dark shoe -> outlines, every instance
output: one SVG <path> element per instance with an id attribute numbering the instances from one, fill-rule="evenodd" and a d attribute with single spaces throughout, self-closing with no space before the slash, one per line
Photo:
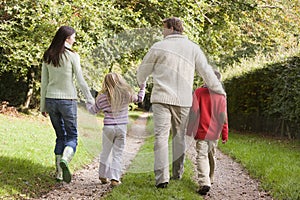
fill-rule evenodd
<path id="1" fill-rule="evenodd" d="M 108 178 L 100 177 L 99 176 L 99 180 L 100 180 L 102 184 L 107 184 L 108 182 Z"/>
<path id="2" fill-rule="evenodd" d="M 156 188 L 167 188 L 168 182 L 163 182 L 165 183 L 161 183 L 157 185 L 156 184 Z"/>
<path id="3" fill-rule="evenodd" d="M 196 192 L 199 193 L 201 195 L 205 195 L 209 192 L 210 188 L 210 186 L 205 186 L 207 185 L 203 186 Z"/>
<path id="4" fill-rule="evenodd" d="M 174 180 L 181 180 L 181 177 L 177 176 L 179 177 L 173 176 L 169 179 Z"/>

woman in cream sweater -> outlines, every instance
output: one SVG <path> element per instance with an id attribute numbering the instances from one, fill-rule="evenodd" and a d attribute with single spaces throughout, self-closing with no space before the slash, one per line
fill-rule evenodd
<path id="1" fill-rule="evenodd" d="M 75 76 L 78 84 L 85 97 L 87 102 L 94 103 L 94 99 L 91 94 L 88 86 L 82 75 L 79 55 L 71 49 L 72 46 L 75 41 L 75 31 L 73 28 L 66 26 L 62 26 L 56 33 L 49 47 L 44 53 L 42 66 L 41 89 L 41 111 L 43 116 L 47 117 L 47 112 L 49 115 L 56 134 L 56 142 L 54 151 L 56 158 L 56 179 L 59 181 L 63 180 L 68 183 L 71 181 L 71 174 L 68 165 L 76 152 L 78 132 L 77 131 L 77 92 L 72 78 Z"/>

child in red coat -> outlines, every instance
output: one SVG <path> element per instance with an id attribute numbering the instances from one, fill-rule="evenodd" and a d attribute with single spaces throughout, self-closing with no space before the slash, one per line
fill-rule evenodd
<path id="1" fill-rule="evenodd" d="M 206 195 L 210 189 L 214 174 L 215 166 L 215 154 L 220 134 L 222 134 L 222 143 L 225 144 L 228 139 L 227 107 L 226 98 L 225 96 L 212 92 L 205 84 L 200 88 L 196 89 L 193 95 L 193 103 L 190 111 L 190 115 L 189 122 L 187 130 L 187 135 L 193 136 L 196 141 L 197 159 L 197 166 L 200 189 L 197 192 L 202 195 Z M 219 80 L 221 79 L 221 74 L 215 70 L 215 73 Z"/>

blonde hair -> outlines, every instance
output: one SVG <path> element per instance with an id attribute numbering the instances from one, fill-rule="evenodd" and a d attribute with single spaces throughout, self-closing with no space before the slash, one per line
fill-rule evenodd
<path id="1" fill-rule="evenodd" d="M 109 102 L 112 108 L 113 113 L 114 112 L 118 111 L 121 107 L 122 105 L 127 104 L 129 103 L 130 99 L 133 94 L 133 91 L 129 84 L 126 81 L 120 74 L 112 72 L 113 73 L 108 73 L 104 78 L 104 80 L 102 84 L 102 89 L 100 93 L 106 94 L 108 98 L 108 102 Z"/>

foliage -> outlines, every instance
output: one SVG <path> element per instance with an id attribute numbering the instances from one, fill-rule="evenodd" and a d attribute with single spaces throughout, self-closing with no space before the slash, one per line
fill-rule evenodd
<path id="1" fill-rule="evenodd" d="M 279 63 L 268 64 L 264 68 L 249 72 L 240 77 L 235 77 L 224 82 L 228 96 L 228 109 L 229 115 L 242 117 L 245 116 L 255 116 L 257 117 L 264 116 L 268 118 L 280 120 L 282 128 L 290 138 L 299 137 L 299 131 L 298 127 L 300 126 L 300 99 L 298 98 L 300 94 L 300 90 L 298 86 L 300 83 L 300 71 L 299 67 L 300 61 L 300 57 L 292 57 L 283 62 Z M 255 125 L 246 117 L 246 120 L 251 122 L 253 130 Z M 294 133 L 291 136 L 290 133 Z"/>
<path id="2" fill-rule="evenodd" d="M 300 173 L 300 162 L 299 158 L 300 154 L 300 145 L 299 141 L 294 141 L 278 140 L 264 137 L 252 134 L 235 133 L 231 132 L 229 137 L 229 141 L 224 145 L 219 145 L 219 148 L 224 152 L 238 161 L 244 166 L 253 178 L 259 179 L 264 190 L 270 191 L 272 197 L 279 200 L 288 199 L 299 199 L 299 186 L 300 176 L 296 174 Z"/>
<path id="3" fill-rule="evenodd" d="M 299 30 L 299 6 L 296 1 L 284 1 L 284 2 L 244 0 L 230 1 L 223 0 L 219 1 L 204 1 L 186 0 L 168 1 L 163 3 L 159 1 L 144 1 L 127 0 L 123 1 L 116 1 L 116 4 L 122 8 L 131 8 L 136 12 L 141 13 L 140 17 L 151 24 L 151 26 L 157 26 L 161 19 L 171 16 L 177 16 L 184 20 L 185 24 L 185 32 L 192 40 L 201 45 L 211 58 L 212 61 L 217 63 L 221 68 L 243 57 L 255 55 L 258 50 L 269 50 L 282 44 L 287 48 L 296 44 Z"/>
<path id="4" fill-rule="evenodd" d="M 117 71 L 123 74 L 131 84 L 135 84 L 135 71 L 138 64 L 150 46 L 162 37 L 159 29 L 162 19 L 171 16 L 178 16 L 184 20 L 186 33 L 192 40 L 201 45 L 210 57 L 212 62 L 216 63 L 217 67 L 224 68 L 234 61 L 238 61 L 242 57 L 255 55 L 258 50 L 273 50 L 279 45 L 283 45 L 287 48 L 294 45 L 299 39 L 299 6 L 296 1 L 257 1 L 251 0 L 243 1 L 239 0 L 235 1 L 197 1 L 193 0 L 161 1 L 154 0 L 138 1 L 134 0 L 112 1 L 105 0 L 99 1 L 93 0 L 89 1 L 85 0 L 64 1 L 58 0 L 49 1 L 43 0 L 36 1 L 26 0 L 3 0 L 0 5 L 0 75 L 10 73 L 15 74 L 15 82 L 2 83 L 4 87 L 13 92 L 15 88 L 10 87 L 20 80 L 24 82 L 26 90 L 22 92 L 16 91 L 16 99 L 20 101 L 11 104 L 16 105 L 28 98 L 26 94 L 30 88 L 34 88 L 32 107 L 38 106 L 41 57 L 48 46 L 57 28 L 62 25 L 69 25 L 75 27 L 78 36 L 77 43 L 74 47 L 81 55 L 84 74 L 90 86 L 99 91 L 103 75 L 109 71 Z M 6 96 L 1 94 L 0 99 L 4 100 Z"/>

